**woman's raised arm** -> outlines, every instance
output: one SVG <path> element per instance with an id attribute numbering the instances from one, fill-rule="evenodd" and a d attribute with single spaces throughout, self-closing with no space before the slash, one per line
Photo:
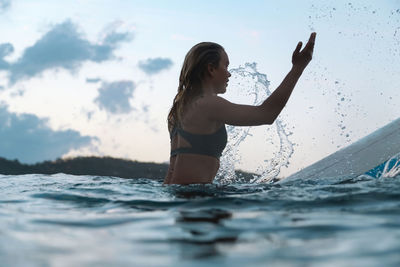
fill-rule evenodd
<path id="1" fill-rule="evenodd" d="M 316 35 L 316 33 L 312 33 L 304 49 L 300 51 L 303 43 L 299 42 L 292 56 L 292 68 L 282 82 L 272 94 L 259 106 L 241 105 L 232 103 L 220 97 L 210 97 L 205 101 L 204 110 L 205 114 L 209 119 L 224 122 L 222 123 L 239 126 L 246 126 L 268 124 L 272 124 L 285 106 L 295 86 L 302 73 L 312 58 Z"/>

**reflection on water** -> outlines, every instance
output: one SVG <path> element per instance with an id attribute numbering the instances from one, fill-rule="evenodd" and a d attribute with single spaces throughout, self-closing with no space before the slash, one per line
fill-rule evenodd
<path id="1" fill-rule="evenodd" d="M 241 266 L 245 265 L 264 266 L 267 262 L 276 265 L 355 266 L 395 266 L 399 263 L 400 237 L 400 178 L 343 177 L 324 179 L 299 179 L 266 184 L 197 185 L 185 186 L 162 186 L 162 182 L 146 179 L 131 180 L 107 177 L 59 175 L 0 176 L 0 257 L 4 266 L 138 266 L 187 266 L 192 264 Z"/>
<path id="2" fill-rule="evenodd" d="M 217 256 L 221 254 L 217 246 L 222 243 L 231 243 L 236 241 L 238 237 L 236 233 L 229 231 L 224 231 L 224 226 L 221 221 L 232 217 L 232 213 L 219 209 L 214 209 L 197 210 L 181 210 L 176 218 L 176 226 L 181 228 L 184 236 L 177 238 L 171 238 L 170 241 L 179 243 L 181 247 L 181 251 L 180 253 L 181 257 L 189 259 L 191 258 L 196 259 L 200 258 L 213 257 Z"/>

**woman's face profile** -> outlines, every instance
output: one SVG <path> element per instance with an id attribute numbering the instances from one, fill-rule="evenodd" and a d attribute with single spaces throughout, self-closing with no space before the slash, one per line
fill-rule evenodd
<path id="1" fill-rule="evenodd" d="M 221 52 L 221 57 L 219 62 L 217 68 L 214 69 L 212 77 L 214 88 L 216 94 L 221 94 L 226 92 L 226 88 L 228 84 L 229 78 L 231 75 L 229 71 L 228 72 L 229 60 L 227 53 L 223 50 Z"/>

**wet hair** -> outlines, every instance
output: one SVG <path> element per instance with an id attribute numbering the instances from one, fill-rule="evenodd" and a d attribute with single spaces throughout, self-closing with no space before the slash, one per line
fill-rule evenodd
<path id="1" fill-rule="evenodd" d="M 194 98 L 202 94 L 202 90 L 201 85 L 202 81 L 208 73 L 208 64 L 212 64 L 214 67 L 218 67 L 219 62 L 221 58 L 221 53 L 224 49 L 221 45 L 211 42 L 201 42 L 192 47 L 186 55 L 183 64 L 180 75 L 179 82 L 178 91 L 173 101 L 172 107 L 168 115 L 168 128 L 170 133 L 175 125 L 179 125 L 185 108 Z"/>

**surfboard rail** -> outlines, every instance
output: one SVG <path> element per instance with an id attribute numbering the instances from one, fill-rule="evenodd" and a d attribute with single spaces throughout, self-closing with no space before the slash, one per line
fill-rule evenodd
<path id="1" fill-rule="evenodd" d="M 353 177 L 365 174 L 387 162 L 392 157 L 400 152 L 400 118 L 395 120 L 348 146 L 337 151 L 299 171 L 291 175 L 284 180 L 304 177 L 309 178 L 324 178 L 342 176 Z"/>

